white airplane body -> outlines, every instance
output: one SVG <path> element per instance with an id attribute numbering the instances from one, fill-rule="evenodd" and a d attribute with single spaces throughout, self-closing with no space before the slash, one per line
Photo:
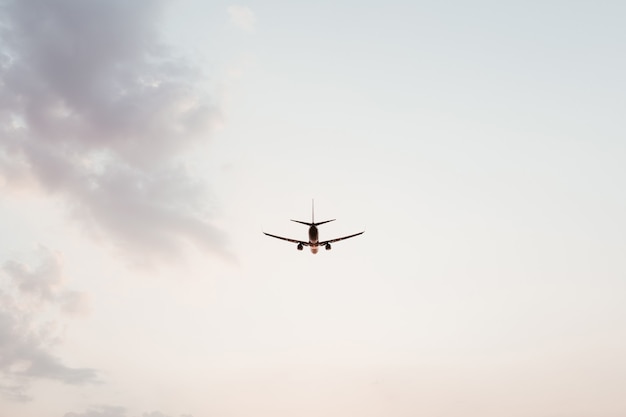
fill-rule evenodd
<path id="1" fill-rule="evenodd" d="M 310 240 L 304 241 L 283 237 L 264 232 L 263 233 L 268 236 L 294 243 L 297 243 L 297 249 L 302 251 L 304 246 L 308 246 L 313 254 L 317 253 L 320 247 L 324 246 L 326 250 L 331 250 L 331 243 L 332 243 L 346 239 L 360 235 L 364 233 L 364 231 L 350 235 L 325 241 L 319 241 L 319 234 L 317 226 L 330 222 L 335 220 L 335 219 L 318 222 L 314 222 L 314 208 L 312 203 L 312 222 L 307 222 L 296 220 L 291 220 L 291 221 L 310 226 L 309 227 L 308 234 Z"/>

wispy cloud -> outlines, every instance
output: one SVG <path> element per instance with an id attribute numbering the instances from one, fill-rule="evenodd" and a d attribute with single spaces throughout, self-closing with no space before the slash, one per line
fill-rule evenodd
<path id="1" fill-rule="evenodd" d="M 20 187 L 30 184 L 63 197 L 86 228 L 120 248 L 130 259 L 154 259 L 180 252 L 185 244 L 190 243 L 219 255 L 227 255 L 224 235 L 210 220 L 210 202 L 207 184 L 185 168 L 184 155 L 206 140 L 220 114 L 206 87 L 206 75 L 159 41 L 158 22 L 164 0 L 139 0 L 131 2 L 123 0 L 60 0 L 52 3 L 38 0 L 19 0 L 6 2 L 1 25 L 0 82 L 0 177 L 7 186 Z"/>
<path id="2" fill-rule="evenodd" d="M 66 413 L 63 417 L 129 417 L 126 410 L 122 407 L 108 406 L 100 406 L 88 410 L 82 413 L 70 412 Z M 152 411 L 154 412 L 144 413 L 143 412 L 142 417 L 171 417 L 159 411 Z M 194 416 L 188 415 L 180 415 L 180 417 L 192 417 Z"/>
<path id="3" fill-rule="evenodd" d="M 228 11 L 230 18 L 231 23 L 237 27 L 245 31 L 250 32 L 255 32 L 256 23 L 257 19 L 254 13 L 250 8 L 245 6 L 233 5 L 228 8 Z"/>
<path id="4" fill-rule="evenodd" d="M 64 415 L 64 417 L 127 417 L 126 411 L 123 407 L 111 406 L 100 406 L 88 410 L 82 413 L 69 412 Z"/>
<path id="5" fill-rule="evenodd" d="M 62 312 L 72 315 L 81 315 L 87 313 L 89 308 L 89 296 L 85 293 L 66 289 L 64 283 L 62 256 L 41 246 L 38 251 L 40 258 L 39 264 L 33 267 L 21 262 L 13 260 L 7 261 L 2 268 L 18 289 L 21 297 L 37 304 L 53 303 L 59 306 Z"/>
<path id="6" fill-rule="evenodd" d="M 61 320 L 56 316 L 54 310 L 76 314 L 84 312 L 85 307 L 77 308 L 74 303 L 86 303 L 82 293 L 66 289 L 64 285 L 62 264 L 58 255 L 43 247 L 38 250 L 39 264 L 33 267 L 17 261 L 6 262 L 0 273 L 0 351 L 0 394 L 13 400 L 24 401 L 29 400 L 28 387 L 32 379 L 45 378 L 78 385 L 97 381 L 96 370 L 88 368 L 76 368 L 65 365 L 62 360 L 53 354 L 54 347 L 61 341 Z"/>

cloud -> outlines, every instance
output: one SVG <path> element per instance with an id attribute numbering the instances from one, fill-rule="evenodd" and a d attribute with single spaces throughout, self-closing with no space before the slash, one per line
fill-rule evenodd
<path id="1" fill-rule="evenodd" d="M 10 399 L 17 400 L 27 400 L 31 398 L 27 394 L 29 383 L 33 378 L 37 379 L 41 378 L 55 380 L 68 384 L 77 385 L 96 382 L 97 378 L 96 370 L 89 368 L 76 368 L 65 365 L 62 361 L 51 352 L 54 343 L 40 333 L 35 320 L 25 313 L 18 311 L 11 311 L 6 308 L 6 294 L 0 294 L 3 304 L 0 308 L 0 392 Z"/>
<path id="2" fill-rule="evenodd" d="M 25 391 L 25 387 L 21 384 L 9 385 L 0 384 L 0 395 L 10 400 L 20 402 L 26 402 L 32 399 Z"/>
<path id="3" fill-rule="evenodd" d="M 236 5 L 228 7 L 228 11 L 230 18 L 232 24 L 241 29 L 248 32 L 254 32 L 256 23 L 256 17 L 252 10 L 245 6 L 241 6 Z"/>
<path id="4" fill-rule="evenodd" d="M 5 263 L 4 268 L 5 272 L 11 276 L 21 292 L 32 295 L 42 300 L 47 301 L 51 300 L 56 297 L 53 295 L 58 291 L 63 279 L 61 273 L 62 266 L 59 258 L 50 252 L 34 269 L 24 264 L 16 261 L 9 261 Z M 40 248 L 40 252 L 46 249 Z"/>
<path id="5" fill-rule="evenodd" d="M 123 407 L 105 406 L 101 406 L 96 408 L 90 409 L 83 413 L 79 413 L 69 412 L 64 415 L 64 417 L 127 417 L 126 411 Z"/>
<path id="6" fill-rule="evenodd" d="M 68 412 L 63 417 L 128 417 L 127 413 L 125 409 L 121 407 L 105 406 L 101 406 L 99 407 L 93 408 L 83 413 Z M 158 411 L 154 411 L 149 413 L 143 413 L 141 417 L 168 417 L 170 416 Z M 182 415 L 179 417 L 193 417 L 190 415 Z"/>
<path id="7" fill-rule="evenodd" d="M 39 189 L 60 196 L 68 203 L 76 219 L 95 236 L 115 246 L 130 259 L 162 259 L 165 254 L 179 254 L 188 243 L 221 256 L 228 256 L 225 236 L 211 221 L 211 200 L 207 185 L 185 165 L 185 156 L 207 140 L 220 114 L 206 86 L 207 78 L 200 69 L 180 57 L 159 41 L 158 22 L 165 2 L 157 0 L 60 0 L 53 2 L 38 0 L 14 0 L 6 3 L 0 30 L 0 181 L 13 188 L 37 185 Z"/>
<path id="8" fill-rule="evenodd" d="M 65 314 L 72 315 L 85 315 L 89 313 L 91 304 L 90 297 L 86 293 L 75 291 L 65 291 L 60 295 L 58 299 L 60 303 L 60 307 L 61 311 Z"/>
<path id="9" fill-rule="evenodd" d="M 84 293 L 65 289 L 63 271 L 62 256 L 40 245 L 37 253 L 39 260 L 38 264 L 33 267 L 21 262 L 13 260 L 7 261 L 2 268 L 17 288 L 23 300 L 27 300 L 38 304 L 51 303 L 59 305 L 62 312 L 72 315 L 86 314 L 89 309 L 89 297 Z"/>
<path id="10" fill-rule="evenodd" d="M 81 304 L 83 299 L 82 293 L 66 290 L 64 285 L 62 266 L 59 255 L 40 247 L 38 254 L 40 260 L 37 266 L 30 267 L 23 263 L 15 261 L 6 262 L 2 270 L 0 292 L 0 394 L 14 401 L 26 401 L 31 399 L 27 393 L 30 382 L 34 379 L 49 379 L 75 385 L 98 382 L 96 370 L 89 368 L 76 368 L 67 365 L 53 353 L 53 348 L 62 340 L 58 330 L 62 321 L 54 316 L 54 307 L 64 312 L 77 313 L 76 303 Z"/>

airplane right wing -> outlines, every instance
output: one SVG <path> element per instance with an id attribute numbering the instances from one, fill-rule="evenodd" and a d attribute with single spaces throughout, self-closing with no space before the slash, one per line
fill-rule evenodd
<path id="1" fill-rule="evenodd" d="M 321 246 L 323 246 L 327 244 L 337 242 L 346 239 L 354 237 L 360 235 L 364 233 L 364 231 L 358 233 L 342 237 L 333 239 L 327 241 L 319 242 L 318 244 Z"/>
<path id="2" fill-rule="evenodd" d="M 297 240 L 295 239 L 287 238 L 263 232 L 265 235 L 279 239 L 287 241 L 294 243 L 298 243 L 303 245 L 305 246 L 309 246 L 309 242 Z"/>

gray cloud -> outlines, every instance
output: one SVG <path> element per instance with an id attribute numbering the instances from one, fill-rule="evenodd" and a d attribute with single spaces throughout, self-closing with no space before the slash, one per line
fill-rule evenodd
<path id="1" fill-rule="evenodd" d="M 95 369 L 71 367 L 63 363 L 61 359 L 53 354 L 53 348 L 60 340 L 58 319 L 52 321 L 55 307 L 64 312 L 67 308 L 72 313 L 76 313 L 75 299 L 82 299 L 82 293 L 66 290 L 63 283 L 62 267 L 59 257 L 44 248 L 40 248 L 39 253 L 41 260 L 37 266 L 31 267 L 16 261 L 8 261 L 2 269 L 0 285 L 0 394 L 12 400 L 25 401 L 30 399 L 27 393 L 30 382 L 34 379 L 43 378 L 76 385 L 97 382 L 97 375 Z M 47 317 L 49 321 L 42 321 L 42 317 Z"/>
<path id="2" fill-rule="evenodd" d="M 126 254 L 136 259 L 163 258 L 164 254 L 177 254 L 189 243 L 226 257 L 224 234 L 210 222 L 210 196 L 205 182 L 197 178 L 184 166 L 184 155 L 206 140 L 219 113 L 206 88 L 206 76 L 159 41 L 158 24 L 165 1 L 141 0 L 130 2 L 123 0 L 21 0 L 5 2 L 1 29 L 0 76 L 0 175 L 8 186 L 21 187 L 31 184 L 64 197 L 78 220 L 97 236 L 107 238 Z"/>

